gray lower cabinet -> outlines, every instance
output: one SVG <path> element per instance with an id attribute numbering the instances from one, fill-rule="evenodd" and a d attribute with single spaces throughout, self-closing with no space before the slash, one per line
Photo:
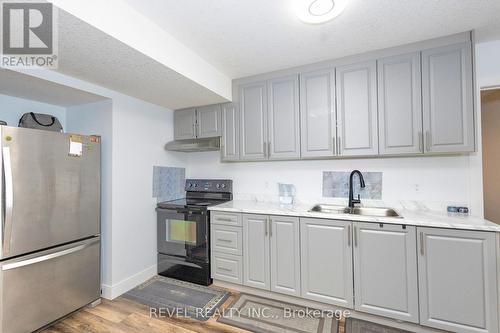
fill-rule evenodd
<path id="1" fill-rule="evenodd" d="M 174 113 L 174 140 L 192 139 L 196 138 L 196 111 L 195 107 L 190 109 L 176 110 Z"/>
<path id="2" fill-rule="evenodd" d="M 235 161 L 239 160 L 239 139 L 240 141 L 239 132 L 239 112 L 238 105 L 233 103 L 228 103 L 221 106 L 222 131 L 221 146 L 221 157 L 222 161 Z"/>
<path id="3" fill-rule="evenodd" d="M 239 91 L 240 125 L 240 160 L 262 160 L 267 159 L 268 155 L 267 126 L 268 103 L 267 98 L 267 81 L 263 81 L 240 86 Z"/>
<path id="4" fill-rule="evenodd" d="M 200 107 L 196 109 L 197 125 L 197 138 L 204 138 L 217 137 L 222 135 L 221 122 L 221 107 L 218 103 L 217 105 L 213 105 Z"/>
<path id="5" fill-rule="evenodd" d="M 243 284 L 252 287 L 300 297 L 300 258 L 299 219 L 295 217 L 272 216 L 249 214 L 243 214 L 243 247 L 244 275 Z"/>
<path id="6" fill-rule="evenodd" d="M 354 275 L 355 297 L 355 310 L 414 323 L 419 323 L 418 279 L 416 245 L 416 228 L 408 225 L 404 228 L 400 225 L 379 224 L 371 223 L 354 223 Z"/>
<path id="7" fill-rule="evenodd" d="M 301 155 L 303 158 L 324 157 L 330 157 L 336 155 L 337 150 L 336 143 L 337 136 L 336 127 L 335 104 L 335 73 L 333 67 L 328 69 L 313 71 L 300 74 L 300 105 L 301 127 Z"/>
<path id="8" fill-rule="evenodd" d="M 420 52 L 407 54 L 391 57 L 381 59 L 377 61 L 378 73 L 378 95 L 379 133 L 380 155 L 391 155 L 414 154 L 423 153 L 421 90 L 421 75 Z"/>
<path id="9" fill-rule="evenodd" d="M 243 285 L 266 290 L 270 290 L 270 252 L 269 229 L 269 217 L 266 215 L 242 214 L 243 232 L 243 259 L 244 263 L 243 276 Z"/>
<path id="10" fill-rule="evenodd" d="M 353 278 L 352 255 L 352 243 L 351 222 L 321 219 L 301 218 L 300 223 L 301 242 L 300 240 L 301 256 L 301 294 L 303 298 L 348 308 L 353 308 Z"/>
<path id="11" fill-rule="evenodd" d="M 473 88 L 473 69 L 471 43 L 469 42 L 422 51 L 422 72 L 423 114 L 426 152 L 434 153 L 447 152 L 469 152 L 474 151 L 474 121 Z"/>
<path id="12" fill-rule="evenodd" d="M 378 155 L 378 126 L 377 103 L 377 74 L 376 60 L 338 67 L 336 69 L 337 126 L 338 134 L 338 144 L 339 148 L 338 155 L 345 156 L 372 155 Z"/>
<path id="13" fill-rule="evenodd" d="M 295 217 L 275 216 L 270 216 L 270 231 L 271 277 L 271 291 L 277 292 L 294 296 L 300 296 L 300 239 L 299 218 Z"/>
<path id="14" fill-rule="evenodd" d="M 269 159 L 300 158 L 300 129 L 299 96 L 299 78 L 297 74 L 291 76 L 283 77 L 269 80 L 267 84 L 268 88 L 268 145 L 267 149 Z"/>
<path id="15" fill-rule="evenodd" d="M 495 333 L 499 332 L 498 311 L 498 285 L 496 268 L 497 262 L 496 255 L 497 237 L 496 233 L 427 228 L 418 228 L 419 247 L 418 256 L 420 315 L 420 324 L 454 332 L 486 332 Z"/>
<path id="16" fill-rule="evenodd" d="M 212 278 L 237 284 L 242 284 L 243 280 L 243 261 L 241 256 L 234 255 L 223 253 L 217 253 L 213 252 L 211 256 L 211 272 Z"/>

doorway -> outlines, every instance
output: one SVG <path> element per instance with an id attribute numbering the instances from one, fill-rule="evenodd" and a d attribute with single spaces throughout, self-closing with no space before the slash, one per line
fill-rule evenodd
<path id="1" fill-rule="evenodd" d="M 481 91 L 481 111 L 482 139 L 483 173 L 484 203 L 484 214 L 485 218 L 493 222 L 500 224 L 500 87 L 497 89 L 490 89 Z"/>

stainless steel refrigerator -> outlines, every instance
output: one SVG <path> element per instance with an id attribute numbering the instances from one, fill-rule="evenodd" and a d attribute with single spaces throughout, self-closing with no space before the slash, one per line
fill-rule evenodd
<path id="1" fill-rule="evenodd" d="M 0 302 L 0 333 L 27 333 L 42 327 L 100 298 L 100 137 L 83 136 L 20 128 L 0 126 L 2 176 L 0 180 L 1 195 Z"/>

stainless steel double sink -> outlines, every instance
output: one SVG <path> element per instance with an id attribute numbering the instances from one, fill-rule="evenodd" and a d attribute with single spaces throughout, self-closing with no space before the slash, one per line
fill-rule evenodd
<path id="1" fill-rule="evenodd" d="M 315 212 L 329 214 L 350 214 L 363 216 L 382 217 L 402 218 L 394 209 L 388 208 L 384 208 L 372 207 L 374 208 L 366 207 L 359 207 L 351 208 L 337 205 L 323 204 L 317 204 L 310 209 L 309 212 Z"/>

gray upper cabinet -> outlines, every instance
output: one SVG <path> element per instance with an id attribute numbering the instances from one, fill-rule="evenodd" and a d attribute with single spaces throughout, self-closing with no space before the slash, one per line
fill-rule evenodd
<path id="1" fill-rule="evenodd" d="M 294 75 L 286 77 L 273 79 L 267 82 L 268 90 L 268 157 L 271 159 L 294 158 L 300 157 L 300 143 L 299 80 L 298 75 Z"/>
<path id="2" fill-rule="evenodd" d="M 335 141 L 337 136 L 336 129 L 335 106 L 335 77 L 333 68 L 329 69 L 303 73 L 300 76 L 300 103 L 301 125 L 301 156 L 305 158 L 311 157 L 329 157 L 336 155 L 336 148 Z"/>
<path id="3" fill-rule="evenodd" d="M 222 135 L 221 124 L 221 106 L 217 104 L 208 106 L 200 107 L 196 109 L 197 117 L 197 138 L 204 138 L 217 137 Z"/>
<path id="4" fill-rule="evenodd" d="M 453 332 L 483 332 L 498 333 L 499 327 L 497 306 L 498 296 L 496 273 L 496 250 L 498 245 L 495 233 L 439 229 L 431 228 L 418 228 L 420 246 L 418 257 L 420 312 L 420 324 Z"/>
<path id="5" fill-rule="evenodd" d="M 239 160 L 239 128 L 239 114 L 238 105 L 233 103 L 229 103 L 221 105 L 222 117 L 222 126 L 221 157 L 223 161 L 234 161 Z"/>
<path id="6" fill-rule="evenodd" d="M 260 160 L 267 159 L 268 153 L 267 130 L 267 85 L 266 81 L 263 81 L 240 86 L 239 90 L 240 122 L 240 160 Z"/>
<path id="7" fill-rule="evenodd" d="M 261 289 L 270 290 L 270 251 L 269 228 L 269 217 L 265 215 L 244 214 L 242 217 L 243 231 L 243 259 L 244 263 L 243 274 L 243 284 L 247 286 Z"/>
<path id="8" fill-rule="evenodd" d="M 338 155 L 345 156 L 374 155 L 378 155 L 378 140 L 377 91 L 376 60 L 367 62 L 338 67 L 336 69 L 337 122 L 338 128 L 338 142 L 339 150 Z"/>
<path id="9" fill-rule="evenodd" d="M 196 138 L 196 111 L 195 107 L 190 109 L 176 110 L 174 113 L 174 140 L 191 139 Z"/>
<path id="10" fill-rule="evenodd" d="M 354 223 L 354 264 L 355 310 L 415 323 L 419 322 L 418 280 L 416 246 L 416 231 L 414 226 L 403 227 L 399 225 L 395 225 L 368 223 Z"/>
<path id="11" fill-rule="evenodd" d="M 389 155 L 414 154 L 423 153 L 421 93 L 421 75 L 420 52 L 402 55 L 380 59 L 377 63 L 378 69 L 378 102 L 380 154 L 385 155 Z"/>
<path id="12" fill-rule="evenodd" d="M 469 152 L 474 151 L 474 134 L 473 79 L 471 42 L 467 42 L 428 50 L 422 52 L 422 62 L 423 112 L 426 152 L 434 153 L 447 152 Z"/>
<path id="13" fill-rule="evenodd" d="M 321 219 L 301 218 L 300 222 L 301 274 L 301 294 L 303 298 L 348 308 L 353 308 L 353 278 L 351 222 Z"/>
<path id="14" fill-rule="evenodd" d="M 271 269 L 271 291 L 277 292 L 294 296 L 300 296 L 300 247 L 299 224 L 299 218 L 295 217 L 277 216 L 270 216 L 270 239 Z"/>

